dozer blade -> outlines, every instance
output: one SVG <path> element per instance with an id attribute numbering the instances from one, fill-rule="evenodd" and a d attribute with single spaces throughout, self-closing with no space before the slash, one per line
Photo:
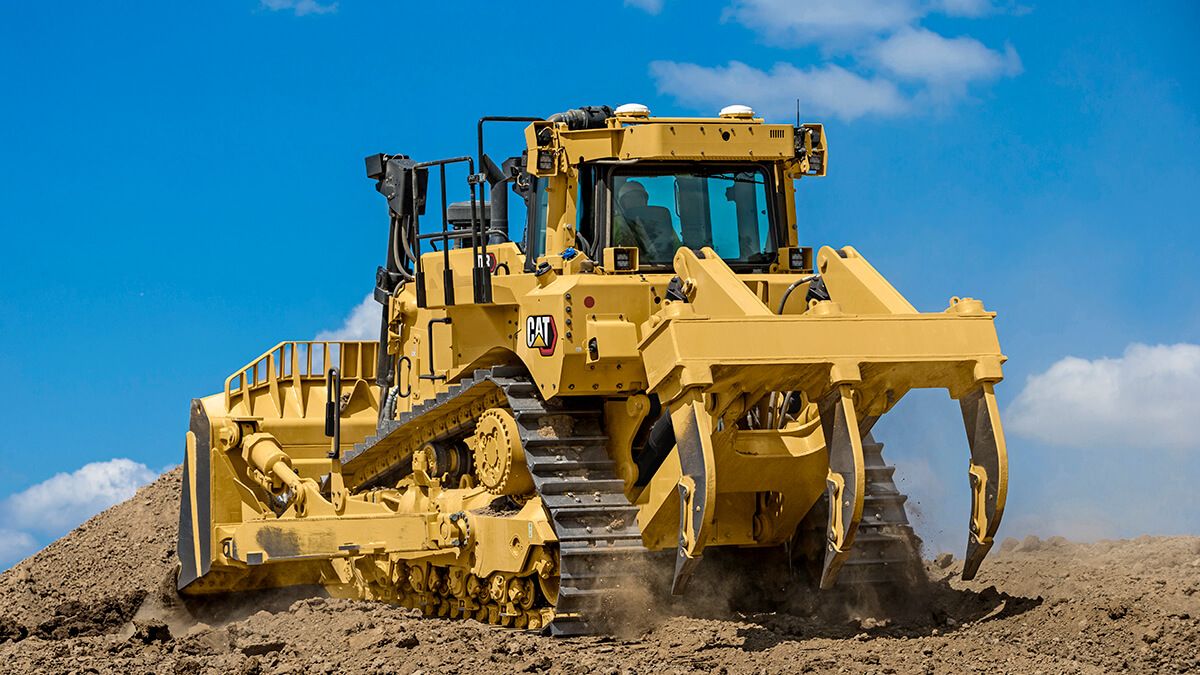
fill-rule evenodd
<path id="1" fill-rule="evenodd" d="M 820 415 L 829 455 L 829 468 L 827 478 L 827 492 L 830 506 L 824 559 L 820 582 L 820 589 L 832 589 L 842 566 L 851 555 L 853 541 L 863 514 L 865 491 L 865 468 L 859 421 L 853 404 L 853 389 L 843 383 L 820 404 Z"/>
<path id="2" fill-rule="evenodd" d="M 674 406 L 671 412 L 682 475 L 677 486 L 680 497 L 679 541 L 672 587 L 672 595 L 681 595 L 701 558 L 701 554 L 713 516 L 712 499 L 716 493 L 712 418 L 705 409 L 703 397 L 697 390 Z"/>
<path id="3" fill-rule="evenodd" d="M 177 578 L 177 588 L 181 590 L 207 573 L 211 566 L 211 518 L 212 510 L 210 448 L 211 430 L 209 418 L 200 399 L 194 399 L 191 404 L 190 427 L 186 435 L 177 547 L 180 569 Z"/>
<path id="4" fill-rule="evenodd" d="M 1002 517 L 1006 499 L 1008 475 L 1006 446 L 993 387 L 989 381 L 959 400 L 970 450 L 969 478 L 972 492 L 972 502 L 967 547 L 962 575 L 963 580 L 973 579 L 990 548 Z"/>

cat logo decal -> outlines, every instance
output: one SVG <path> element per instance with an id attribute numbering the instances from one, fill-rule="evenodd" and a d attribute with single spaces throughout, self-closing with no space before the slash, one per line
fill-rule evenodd
<path id="1" fill-rule="evenodd" d="M 527 318 L 526 325 L 526 339 L 527 347 L 531 349 L 537 348 L 541 356 L 550 356 L 554 354 L 558 336 L 553 316 L 549 315 L 532 315 Z"/>

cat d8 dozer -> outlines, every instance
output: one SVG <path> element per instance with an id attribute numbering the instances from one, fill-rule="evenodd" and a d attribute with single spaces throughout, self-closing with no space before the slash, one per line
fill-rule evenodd
<path id="1" fill-rule="evenodd" d="M 796 180 L 826 175 L 829 153 L 821 124 L 767 124 L 746 106 L 731 106 L 708 118 L 653 117 L 643 105 L 583 107 L 547 117 L 484 117 L 477 126 L 477 154 L 421 163 L 401 154 L 367 156 L 366 172 L 388 204 L 387 250 L 372 292 L 382 308 L 378 340 L 282 342 L 230 375 L 222 392 L 193 401 L 186 445 L 178 548 L 180 593 L 198 595 L 316 583 L 335 595 L 394 602 L 426 613 L 565 635 L 602 631 L 648 565 L 665 566 L 660 587 L 683 595 L 708 550 L 786 550 L 790 561 L 804 561 L 813 594 L 843 584 L 885 584 L 919 557 L 901 494 L 870 430 L 912 388 L 941 388 L 960 403 L 969 452 L 970 512 L 963 576 L 970 580 L 992 545 L 1006 499 L 1006 449 L 994 391 L 1004 361 L 991 314 L 978 299 L 952 297 L 944 311 L 920 313 L 853 247 L 804 247 L 797 229 Z M 521 152 L 498 163 L 484 153 L 484 130 L 525 125 Z M 524 210 L 524 235 L 508 221 Z M 448 204 L 450 187 L 466 200 Z"/>

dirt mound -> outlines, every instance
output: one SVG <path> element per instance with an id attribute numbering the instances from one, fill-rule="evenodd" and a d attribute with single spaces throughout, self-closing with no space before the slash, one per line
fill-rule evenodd
<path id="1" fill-rule="evenodd" d="M 413 611 L 391 606 L 314 597 L 316 589 L 293 589 L 182 607 L 171 591 L 179 477 L 176 469 L 0 577 L 0 659 L 7 672 L 305 673 L 558 672 L 958 672 L 1001 669 L 1017 672 L 1194 672 L 1200 669 L 1200 537 L 1153 538 L 1078 544 L 1059 539 L 1006 540 L 973 583 L 954 581 L 961 563 L 945 556 L 928 566 L 932 581 L 888 598 L 847 591 L 833 596 L 796 593 L 772 611 L 747 611 L 713 582 L 694 585 L 688 604 L 648 602 L 641 614 L 648 627 L 630 637 L 559 640 L 462 621 L 419 618 Z"/>
<path id="2" fill-rule="evenodd" d="M 178 508 L 182 470 L 178 468 L 164 474 L 155 482 L 140 489 L 132 498 L 97 515 L 35 555 L 0 575 L 0 617 L 25 626 L 36 627 L 48 622 L 61 626 L 73 622 L 66 614 L 94 617 L 78 619 L 94 626 L 74 634 L 92 633 L 114 625 L 119 627 L 128 621 L 144 596 L 156 588 L 174 568 Z M 110 608 L 101 612 L 98 607 Z"/>

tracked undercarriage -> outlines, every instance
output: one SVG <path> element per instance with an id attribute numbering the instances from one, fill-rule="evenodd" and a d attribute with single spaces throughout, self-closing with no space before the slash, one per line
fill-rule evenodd
<path id="1" fill-rule="evenodd" d="M 816 590 L 851 584 L 891 585 L 918 572 L 917 541 L 871 427 L 912 388 L 942 388 L 960 403 L 970 454 L 971 503 L 964 577 L 973 577 L 992 544 L 1007 492 L 1007 455 L 994 392 L 1003 361 L 990 312 L 977 299 L 953 297 L 941 312 L 919 312 L 854 249 L 801 246 L 793 181 L 826 174 L 827 146 L 821 125 L 769 125 L 737 105 L 715 118 L 655 118 L 636 106 L 584 108 L 546 118 L 483 118 L 478 127 L 479 154 L 421 163 L 399 154 L 367 157 L 367 173 L 389 205 L 388 247 L 373 293 L 381 305 L 379 341 L 281 343 L 228 378 L 223 392 L 194 402 L 187 446 L 180 524 L 180 592 L 202 594 L 293 584 L 321 583 L 337 594 L 395 602 L 427 612 L 567 635 L 609 630 L 634 599 L 656 590 L 684 595 L 709 549 L 786 551 Z M 523 152 L 497 164 L 484 154 L 484 124 L 528 121 Z M 527 215 L 523 239 L 508 227 L 509 192 L 524 199 Z M 450 173 L 463 168 L 469 201 L 449 205 Z M 436 190 L 440 189 L 441 230 L 420 223 Z"/>
<path id="2" fill-rule="evenodd" d="M 520 521 L 545 510 L 556 541 L 538 546 L 528 573 L 511 577 L 498 573 L 482 579 L 473 572 L 470 558 L 437 567 L 417 563 L 417 578 L 394 571 L 381 580 L 353 589 L 368 598 L 394 600 L 439 616 L 464 617 L 535 630 L 549 624 L 557 635 L 590 632 L 588 622 L 604 615 L 621 592 L 637 582 L 630 559 L 646 554 L 636 522 L 637 509 L 629 503 L 608 451 L 600 401 L 542 402 L 535 384 L 517 368 L 477 371 L 474 376 L 448 388 L 445 394 L 407 414 L 347 454 L 346 467 L 369 462 L 373 456 L 406 445 L 400 440 L 427 436 L 416 429 L 428 425 L 440 430 L 427 445 L 447 447 L 463 443 L 471 435 L 489 433 L 462 469 L 441 474 L 439 481 L 455 479 L 466 490 L 483 478 L 494 497 L 483 511 L 508 507 L 505 517 Z M 412 455 L 403 450 L 389 456 L 401 458 L 398 464 L 375 463 L 370 482 L 408 466 Z M 421 583 L 427 569 L 436 577 L 445 583 Z M 464 424 L 440 424 L 445 419 L 470 419 Z M 488 406 L 479 418 L 472 415 L 483 405 Z"/>

